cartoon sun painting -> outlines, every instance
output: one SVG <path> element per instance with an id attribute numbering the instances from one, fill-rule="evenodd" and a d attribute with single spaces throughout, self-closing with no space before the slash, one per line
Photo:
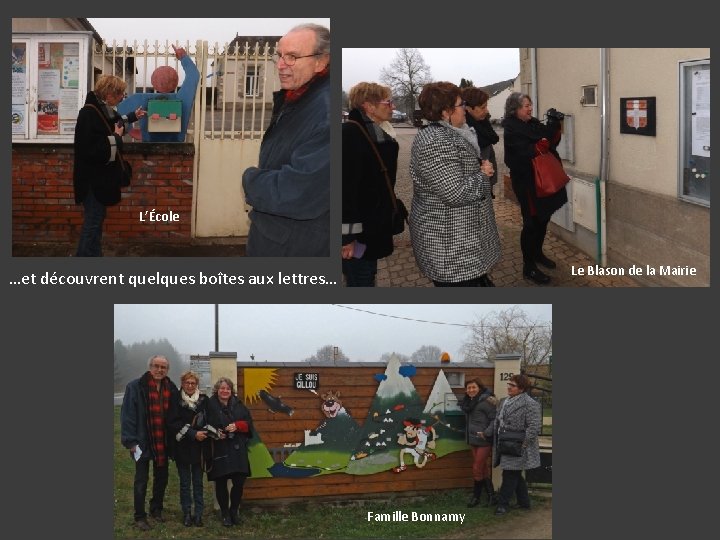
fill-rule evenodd
<path id="1" fill-rule="evenodd" d="M 271 368 L 244 368 L 244 399 L 246 403 L 254 403 L 254 401 L 259 399 L 259 393 L 261 390 L 270 391 L 277 380 L 277 369 Z"/>

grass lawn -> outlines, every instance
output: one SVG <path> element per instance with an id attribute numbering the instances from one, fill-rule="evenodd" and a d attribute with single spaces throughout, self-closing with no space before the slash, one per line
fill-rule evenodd
<path id="1" fill-rule="evenodd" d="M 307 501 L 283 506 L 269 506 L 267 502 L 242 504 L 240 514 L 244 522 L 240 527 L 224 528 L 212 508 L 213 494 L 206 481 L 204 528 L 184 527 L 181 522 L 182 514 L 179 506 L 178 479 L 174 463 L 170 464 L 170 477 L 165 499 L 165 523 L 156 523 L 149 519 L 154 528 L 148 532 L 141 532 L 133 526 L 133 489 L 134 465 L 127 450 L 119 444 L 119 407 L 115 407 L 114 474 L 113 500 L 114 504 L 114 538 L 188 539 L 193 538 L 261 538 L 265 539 L 316 538 L 340 539 L 345 538 L 440 538 L 447 536 L 473 538 L 478 529 L 499 519 L 506 521 L 512 519 L 519 512 L 512 512 L 507 516 L 497 519 L 493 514 L 494 508 L 478 507 L 470 509 L 465 507 L 469 496 L 469 490 L 440 491 L 423 497 L 406 498 L 389 496 L 384 500 L 368 500 L 348 505 Z M 398 510 L 407 513 L 456 513 L 465 514 L 464 522 L 384 522 L 368 521 L 368 512 L 390 514 Z M 549 504 L 544 497 L 533 497 L 536 506 Z M 150 485 L 147 500 L 150 496 Z"/>

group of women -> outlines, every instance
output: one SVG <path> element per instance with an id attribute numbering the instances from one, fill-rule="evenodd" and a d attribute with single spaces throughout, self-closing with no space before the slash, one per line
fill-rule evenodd
<path id="1" fill-rule="evenodd" d="M 472 469 L 474 484 L 473 492 L 467 506 L 474 507 L 480 503 L 483 491 L 487 491 L 487 505 L 496 504 L 495 515 L 503 515 L 507 513 L 511 499 L 515 496 L 518 508 L 530 509 L 530 500 L 527 485 L 522 475 L 523 470 L 533 469 L 540 465 L 539 440 L 541 425 L 541 412 L 539 403 L 528 394 L 530 383 L 527 375 L 512 375 L 507 384 L 507 397 L 498 402 L 492 392 L 477 379 L 468 380 L 465 385 L 466 393 L 460 405 L 466 416 L 466 435 L 473 459 Z M 517 433 L 519 451 L 514 455 L 506 453 L 500 448 L 499 440 L 505 432 Z M 499 492 L 495 492 L 491 478 L 490 460 L 493 465 L 502 469 L 502 482 Z"/>
<path id="2" fill-rule="evenodd" d="M 426 84 L 418 98 L 419 107 L 427 124 L 415 137 L 411 150 L 410 173 L 413 183 L 413 199 L 409 217 L 410 237 L 418 268 L 437 286 L 494 286 L 489 273 L 501 259 L 501 247 L 493 206 L 493 187 L 497 180 L 497 166 L 493 146 L 499 139 L 489 120 L 487 108 L 488 94 L 477 88 L 461 89 L 448 81 Z M 346 286 L 374 286 L 378 261 L 393 252 L 393 215 L 397 207 L 394 194 L 399 148 L 390 122 L 393 106 L 390 88 L 364 81 L 352 88 L 349 95 L 350 121 L 343 124 L 343 198 L 342 265 Z M 560 122 L 551 117 L 545 125 L 532 116 L 533 106 L 529 96 L 516 92 L 507 97 L 503 122 L 505 163 L 509 167 L 513 189 L 520 203 L 523 222 L 521 241 L 524 277 L 538 284 L 547 284 L 551 278 L 537 267 L 555 268 L 556 264 L 543 253 L 542 248 L 550 216 L 568 200 L 564 188 L 551 197 L 537 197 L 535 190 L 531 159 L 540 152 L 554 152 L 560 138 Z"/>
<path id="3" fill-rule="evenodd" d="M 248 456 L 248 444 L 253 432 L 253 425 L 250 412 L 236 396 L 234 384 L 230 379 L 222 377 L 215 383 L 212 396 L 208 397 L 199 391 L 199 377 L 194 371 L 187 371 L 181 375 L 181 390 L 171 405 L 167 421 L 174 441 L 174 457 L 178 471 L 180 487 L 180 502 L 185 526 L 203 526 L 204 499 L 203 494 L 203 471 L 206 471 L 208 480 L 215 481 L 215 495 L 220 508 L 223 525 L 229 527 L 241 524 L 238 512 L 242 497 L 245 479 L 251 474 Z M 233 485 L 228 492 L 228 480 Z"/>

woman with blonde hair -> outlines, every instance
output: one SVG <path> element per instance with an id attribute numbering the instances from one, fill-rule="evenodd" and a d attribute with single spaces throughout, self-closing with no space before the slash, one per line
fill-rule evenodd
<path id="1" fill-rule="evenodd" d="M 347 120 L 342 127 L 342 270 L 348 286 L 374 286 L 378 260 L 391 254 L 394 248 L 392 223 L 394 210 L 391 192 L 394 193 L 399 149 L 394 129 L 390 123 L 394 106 L 390 88 L 371 82 L 361 82 L 351 89 L 349 95 L 350 112 Z"/>
<path id="2" fill-rule="evenodd" d="M 74 135 L 74 166 L 73 175 L 75 202 L 84 204 L 84 219 L 76 256 L 102 256 L 102 229 L 106 214 L 106 207 L 117 204 L 121 198 L 121 188 L 124 164 L 121 158 L 125 122 L 133 122 L 147 114 L 140 107 L 123 118 L 115 108 L 125 96 L 126 82 L 116 76 L 102 75 L 97 80 L 94 91 L 88 92 L 84 106 L 79 112 Z"/>
<path id="3" fill-rule="evenodd" d="M 180 481 L 180 502 L 183 513 L 183 525 L 188 526 L 203 526 L 202 516 L 204 509 L 202 457 L 203 442 L 208 437 L 207 430 L 203 429 L 206 424 L 206 409 L 208 397 L 199 391 L 200 378 L 196 372 L 186 371 L 181 376 L 181 389 L 171 402 L 168 425 L 175 442 L 174 456 Z M 195 514 L 191 513 L 193 501 Z"/>

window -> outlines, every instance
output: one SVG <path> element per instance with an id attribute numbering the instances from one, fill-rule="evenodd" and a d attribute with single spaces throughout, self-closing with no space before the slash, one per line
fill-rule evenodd
<path id="1" fill-rule="evenodd" d="M 583 106 L 597 106 L 597 85 L 588 85 L 581 87 L 582 92 L 582 96 L 580 102 Z"/>
<path id="2" fill-rule="evenodd" d="M 87 32 L 68 33 L 12 34 L 12 138 L 14 142 L 72 142 L 79 109 L 83 106 L 88 86 L 88 56 L 92 34 Z"/>
<path id="3" fill-rule="evenodd" d="M 465 384 L 465 374 L 462 372 L 447 372 L 445 375 L 451 387 L 456 388 L 464 388 Z"/>
<path id="4" fill-rule="evenodd" d="M 256 72 L 256 68 L 252 67 L 248 67 L 246 72 L 245 83 L 245 97 L 255 97 L 259 96 L 259 76 Z"/>
<path id="5" fill-rule="evenodd" d="M 679 167 L 678 184 L 679 198 L 685 200 L 710 207 L 710 59 L 679 63 L 680 130 L 679 137 Z"/>

